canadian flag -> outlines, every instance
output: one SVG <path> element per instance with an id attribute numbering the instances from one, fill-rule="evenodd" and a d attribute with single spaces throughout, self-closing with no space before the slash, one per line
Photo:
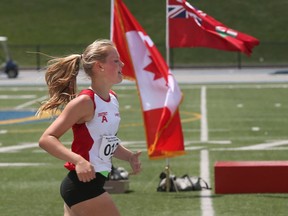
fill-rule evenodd
<path id="1" fill-rule="evenodd" d="M 135 79 L 140 97 L 145 127 L 148 155 L 150 159 L 165 158 L 181 155 L 185 153 L 182 129 L 179 112 L 178 108 L 182 99 L 182 93 L 175 79 L 154 43 L 121 0 L 112 0 L 111 37 L 115 44 L 122 60 L 125 64 L 122 71 L 125 76 L 130 79 Z"/>

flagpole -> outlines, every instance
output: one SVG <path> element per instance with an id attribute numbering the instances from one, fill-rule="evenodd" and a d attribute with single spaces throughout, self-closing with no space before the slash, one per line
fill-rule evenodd
<path id="1" fill-rule="evenodd" d="M 170 57 L 169 40 L 169 23 L 168 12 L 168 8 L 169 0 L 166 0 L 166 32 L 166 38 L 165 36 L 166 42 L 166 63 L 170 71 Z M 166 158 L 166 164 L 165 168 L 166 176 L 166 192 L 169 192 L 171 186 L 170 181 L 170 163 L 169 158 Z"/>
<path id="2" fill-rule="evenodd" d="M 166 164 L 165 168 L 166 178 L 166 192 L 169 192 L 170 190 L 171 185 L 170 182 L 170 169 L 169 158 L 166 158 Z"/>
<path id="3" fill-rule="evenodd" d="M 166 10 L 166 38 L 165 36 L 166 42 L 166 61 L 168 68 L 170 68 L 169 61 L 169 54 L 168 39 L 169 35 L 168 37 L 168 26 L 169 28 L 168 21 L 168 11 L 167 13 L 168 9 L 168 1 L 170 0 L 166 0 L 166 8 L 165 6 Z M 166 164 L 165 168 L 166 178 L 166 192 L 169 192 L 171 186 L 170 183 L 170 173 L 169 158 L 166 158 Z"/>
<path id="4" fill-rule="evenodd" d="M 169 68 L 170 68 L 170 56 L 169 41 L 169 26 L 168 11 L 168 1 L 170 0 L 166 0 L 166 62 Z"/>
<path id="5" fill-rule="evenodd" d="M 113 27 L 114 13 L 114 0 L 111 0 L 111 5 L 110 20 L 110 39 L 112 42 L 113 36 Z"/>

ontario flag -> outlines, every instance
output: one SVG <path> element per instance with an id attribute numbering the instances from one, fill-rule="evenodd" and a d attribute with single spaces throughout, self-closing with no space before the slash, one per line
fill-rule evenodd
<path id="1" fill-rule="evenodd" d="M 168 31 L 167 35 L 168 45 L 170 48 L 185 47 L 206 47 L 223 50 L 230 51 L 239 51 L 244 53 L 248 55 L 248 56 L 252 54 L 252 49 L 259 44 L 259 40 L 251 36 L 229 28 L 220 22 L 216 20 L 204 12 L 195 8 L 185 0 L 167 0 L 168 4 L 167 5 L 167 27 Z"/>
<path id="2" fill-rule="evenodd" d="M 182 99 L 182 93 L 175 79 L 154 43 L 121 0 L 113 0 L 112 7 L 111 38 L 115 44 L 122 60 L 125 64 L 122 71 L 125 76 L 136 81 L 142 108 L 145 127 L 148 155 L 150 159 L 165 158 L 181 155 L 185 153 L 182 128 L 178 109 Z"/>

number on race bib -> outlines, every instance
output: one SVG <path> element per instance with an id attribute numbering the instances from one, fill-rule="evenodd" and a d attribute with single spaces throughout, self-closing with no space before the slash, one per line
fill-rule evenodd
<path id="1" fill-rule="evenodd" d="M 103 136 L 99 151 L 99 158 L 105 161 L 109 161 L 113 155 L 118 146 L 121 141 L 118 137 L 114 136 Z"/>
<path id="2" fill-rule="evenodd" d="M 104 151 L 104 155 L 107 156 L 111 155 L 112 156 L 114 152 L 119 144 L 120 143 L 117 143 L 112 145 L 108 144 L 105 148 Z"/>

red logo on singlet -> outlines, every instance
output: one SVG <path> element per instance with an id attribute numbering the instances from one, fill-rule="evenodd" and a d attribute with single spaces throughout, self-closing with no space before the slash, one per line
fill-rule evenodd
<path id="1" fill-rule="evenodd" d="M 108 120 L 106 116 L 108 115 L 108 112 L 100 112 L 102 113 L 98 113 L 98 117 L 102 117 L 101 123 L 108 122 Z"/>

